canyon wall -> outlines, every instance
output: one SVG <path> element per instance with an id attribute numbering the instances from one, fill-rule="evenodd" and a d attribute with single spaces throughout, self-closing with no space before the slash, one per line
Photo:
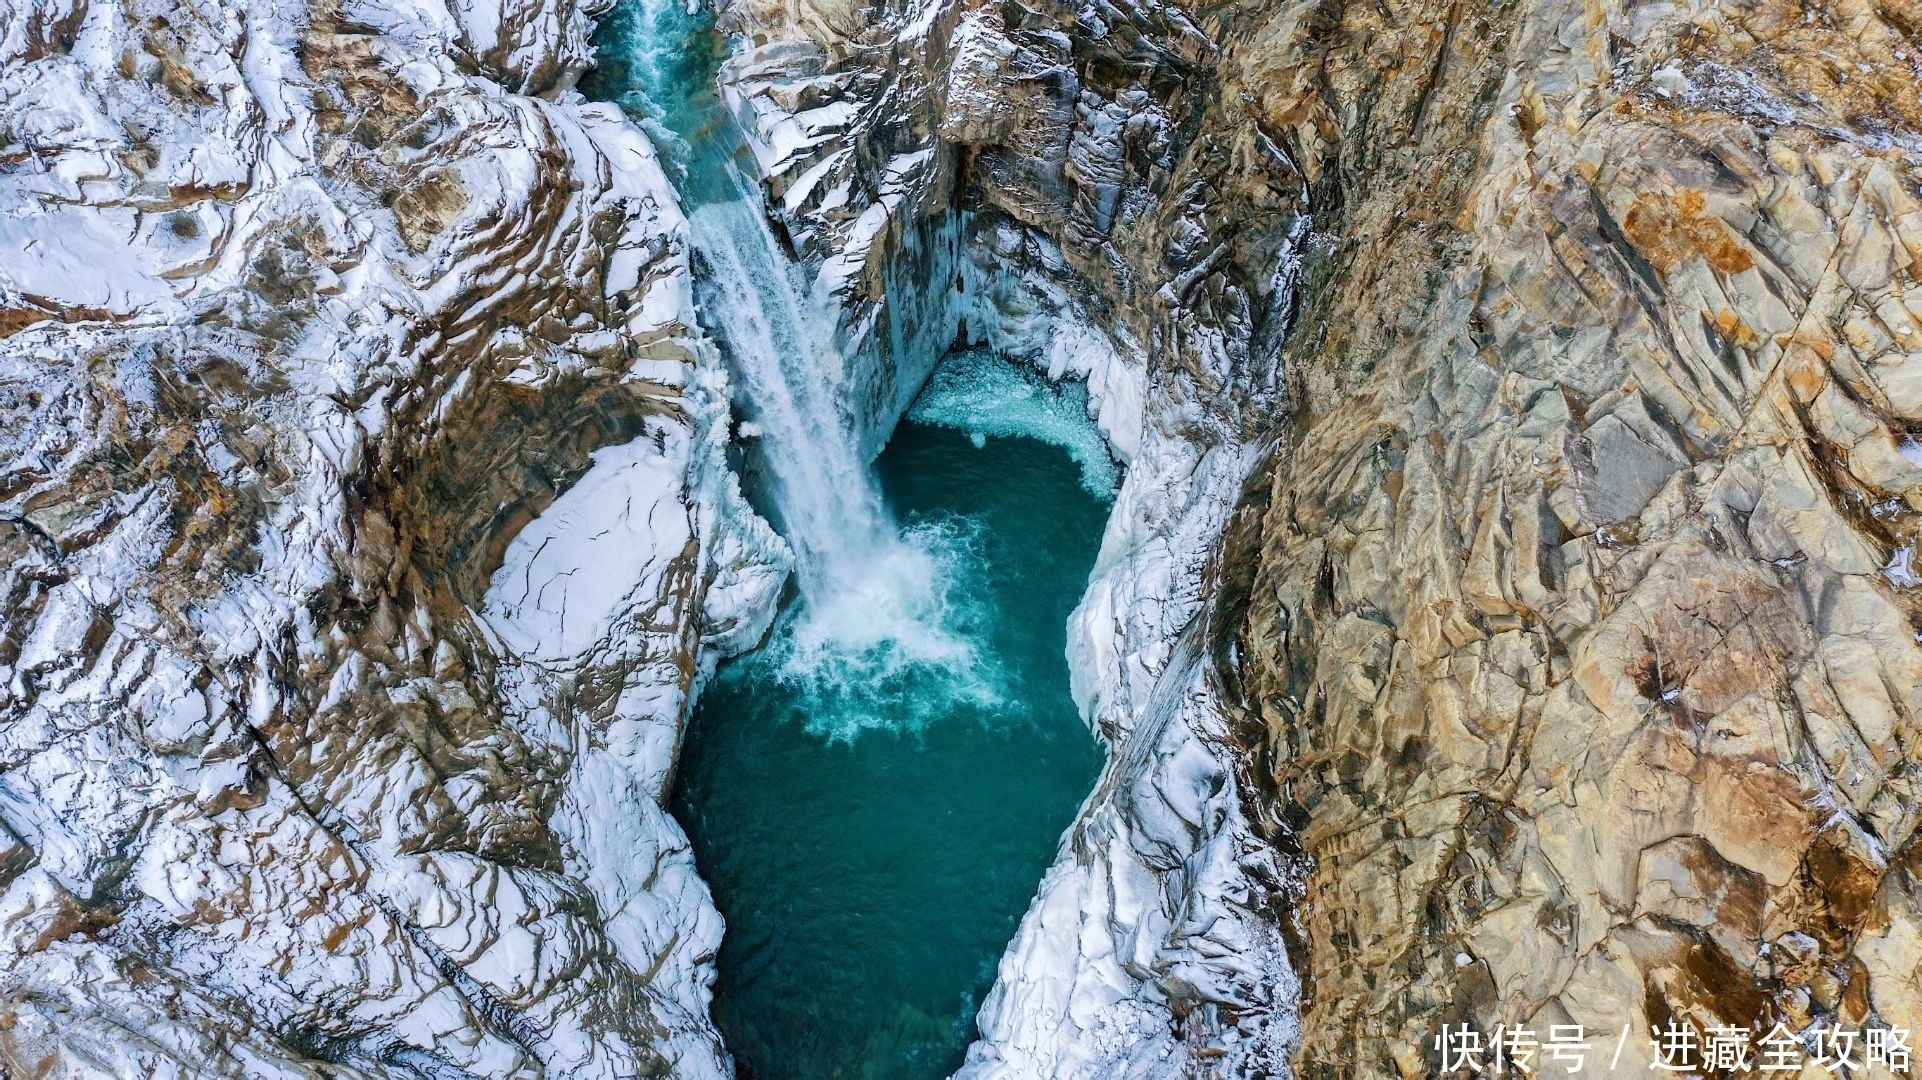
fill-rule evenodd
<path id="1" fill-rule="evenodd" d="M 1222 568 L 1212 557 L 1245 484 L 1266 457 L 1285 395 L 1274 353 L 1286 324 L 1306 217 L 1307 183 L 1283 147 L 1219 85 L 1221 22 L 1202 28 L 1176 9 L 955 4 L 862 8 L 729 4 L 722 24 L 740 39 L 722 80 L 756 143 L 771 197 L 800 255 L 821 267 L 821 284 L 847 306 L 849 337 L 883 358 L 876 367 L 907 388 L 957 336 L 1033 362 L 1053 377 L 1086 379 L 1101 428 L 1127 466 L 1091 586 L 1068 631 L 1075 694 L 1110 751 L 1108 763 L 1004 959 L 964 1076 L 1154 1076 L 1278 1069 L 1293 1038 L 1296 988 L 1280 915 L 1296 869 L 1255 823 L 1216 672 L 1238 629 L 1213 616 Z M 880 394 L 868 421 L 885 433 L 897 403 Z M 920 350 L 902 350 L 903 323 L 919 336 Z"/>
<path id="2" fill-rule="evenodd" d="M 1644 1068 L 1650 1025 L 1918 1028 L 1915 764 L 1922 699 L 1922 606 L 1913 562 L 1922 496 L 1922 133 L 1916 5 L 1760 3 L 1352 5 L 1274 21 L 1253 37 L 1264 92 L 1250 105 L 1291 128 L 1318 207 L 1298 323 L 1282 357 L 1298 390 L 1290 434 L 1233 559 L 1253 565 L 1239 663 L 1254 772 L 1313 864 L 1296 910 L 1308 1001 L 1296 1069 L 1314 1075 L 1421 1073 L 1437 1066 L 1429 1041 L 1443 1023 L 1633 1029 L 1619 1067 Z"/>
<path id="3" fill-rule="evenodd" d="M 837 266 L 855 303 L 884 303 L 880 278 L 916 214 L 963 214 L 969 236 L 956 287 L 968 332 L 1062 374 L 1087 377 L 1117 451 L 1132 463 L 1094 584 L 1072 630 L 1079 700 L 1112 747 L 1111 762 L 1005 960 L 970 1075 L 1240 1074 L 1280 1067 L 1297 977 L 1303 1004 L 1293 1069 L 1312 1075 L 1423 1075 L 1439 1067 L 1429 1042 L 1443 1024 L 1633 1026 L 1622 1065 L 1648 1063 L 1648 1025 L 1917 1027 L 1912 767 L 1922 683 L 1915 544 L 1922 493 L 1922 253 L 1919 13 L 1899 4 L 1239 4 L 1194 11 L 1115 3 L 792 4 L 732 5 L 748 43 L 735 85 L 776 150 L 766 160 L 804 250 Z"/>
<path id="4" fill-rule="evenodd" d="M 733 0 L 724 91 L 755 142 L 775 215 L 844 318 L 863 394 L 846 405 L 875 448 L 949 343 L 980 341 L 1087 384 L 1103 430 L 1129 469 L 1070 641 L 1076 696 L 1111 757 L 1000 967 L 969 1076 L 1427 1075 L 1441 1024 L 1921 1025 L 1912 766 L 1922 688 L 1915 540 L 1922 499 L 1922 8 L 1881 3 L 1239 2 L 1188 10 L 1145 2 Z M 570 89 L 588 62 L 593 5 L 209 4 L 27 0 L 0 11 L 0 1061 L 31 1073 L 722 1075 L 729 1066 L 705 1015 L 718 924 L 661 798 L 699 671 L 764 629 L 787 559 L 724 469 L 726 380 L 693 323 L 685 225 L 644 136 Z"/>
<path id="5" fill-rule="evenodd" d="M 589 59 L 590 10 L 562 5 L 202 4 L 29 0 L 0 15 L 0 631 L 0 1074 L 726 1076 L 730 1068 L 705 1012 L 719 925 L 679 829 L 660 807 L 703 648 L 741 648 L 764 628 L 786 564 L 781 543 L 744 508 L 724 467 L 725 384 L 692 319 L 685 225 L 649 143 L 615 111 L 568 92 Z"/>

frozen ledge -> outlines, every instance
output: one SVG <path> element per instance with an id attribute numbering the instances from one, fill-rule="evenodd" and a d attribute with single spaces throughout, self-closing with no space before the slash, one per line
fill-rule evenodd
<path id="1" fill-rule="evenodd" d="M 1198 645 L 1204 599 L 1201 571 L 1255 454 L 1246 447 L 1202 450 L 1152 431 L 1146 447 L 1135 459 L 1110 521 L 1104 565 L 1070 624 L 1070 657 L 1077 698 L 1111 745 L 1102 779 L 1075 822 L 998 969 L 997 980 L 980 1013 L 981 1039 L 971 1048 L 961 1077 L 1141 1077 L 1194 1074 L 1204 1066 L 1241 1076 L 1240 1064 L 1274 1072 L 1295 1040 L 1298 986 L 1271 908 L 1285 872 L 1246 821 L 1220 704 Z"/>

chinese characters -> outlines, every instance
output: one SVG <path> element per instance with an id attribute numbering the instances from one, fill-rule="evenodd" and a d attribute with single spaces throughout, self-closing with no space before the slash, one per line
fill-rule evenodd
<path id="1" fill-rule="evenodd" d="M 1818 1026 L 1797 1034 L 1778 1024 L 1767 1031 L 1725 1024 L 1700 1030 L 1690 1021 L 1671 1019 L 1666 1025 L 1637 1034 L 1626 1024 L 1617 1032 L 1590 1033 L 1579 1024 L 1551 1025 L 1543 1032 L 1504 1025 L 1487 1034 L 1466 1025 L 1445 1025 L 1432 1042 L 1443 1075 L 1531 1076 L 1581 1073 L 1592 1068 L 1622 1068 L 1624 1051 L 1634 1039 L 1646 1047 L 1648 1053 L 1632 1055 L 1631 1061 L 1647 1060 L 1646 1069 L 1658 1073 L 1799 1073 L 1810 1063 L 1837 1075 L 1861 1075 L 1874 1069 L 1893 1075 L 1909 1075 L 1912 1049 L 1908 1030 L 1883 1026 L 1858 1030 Z"/>

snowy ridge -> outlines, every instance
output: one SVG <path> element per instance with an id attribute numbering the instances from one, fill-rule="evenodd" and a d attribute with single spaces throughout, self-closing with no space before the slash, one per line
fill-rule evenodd
<path id="1" fill-rule="evenodd" d="M 746 507 L 721 461 L 726 392 L 692 318 L 683 221 L 649 143 L 610 107 L 585 105 L 570 89 L 587 57 L 588 8 L 576 5 L 104 6 L 41 0 L 0 13 L 0 114 L 10 168 L 0 180 L 0 838 L 0 1071 L 120 1075 L 311 1075 L 319 1066 L 352 1073 L 723 1076 L 731 1068 L 705 1013 L 718 925 L 679 829 L 659 808 L 691 686 L 715 652 L 746 646 L 764 630 L 787 562 L 781 542 Z"/>
<path id="2" fill-rule="evenodd" d="M 1076 702 L 1111 748 L 1103 776 L 1073 825 L 1001 964 L 979 1019 L 981 1034 L 959 1076 L 971 1078 L 1229 1076 L 1282 1069 L 1295 1036 L 1298 986 L 1270 906 L 1285 873 L 1245 819 L 1221 707 L 1198 646 L 1210 593 L 1206 569 L 1259 448 L 1234 444 L 1198 445 L 1143 408 L 1145 361 L 1125 343 L 1111 344 L 1075 320 L 1075 307 L 1030 303 L 1001 305 L 992 321 L 970 320 L 1010 354 L 1043 357 L 1052 377 L 1074 375 L 1090 385 L 1092 405 L 1117 452 L 1128 449 L 1128 469 L 1108 522 L 1092 581 L 1067 630 L 1071 680 Z M 1059 288 L 1044 279 L 1024 281 L 1031 296 L 1047 298 Z"/>

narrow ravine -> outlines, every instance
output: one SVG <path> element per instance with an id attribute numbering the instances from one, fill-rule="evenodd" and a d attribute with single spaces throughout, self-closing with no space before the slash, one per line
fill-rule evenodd
<path id="1" fill-rule="evenodd" d="M 964 696 L 937 682 L 904 681 L 823 686 L 782 677 L 783 626 L 769 648 L 725 666 L 704 694 L 690 729 L 673 810 L 690 832 L 699 865 L 727 921 L 714 1014 L 745 1075 L 764 1077 L 939 1077 L 958 1067 L 973 1033 L 975 1011 L 1065 827 L 1098 773 L 1100 757 L 1068 694 L 1062 627 L 1087 581 L 1106 508 L 1083 484 L 1078 466 L 1060 449 L 1028 437 L 984 438 L 911 421 L 900 426 L 877 465 L 888 502 L 909 528 L 945 538 L 955 625 L 988 658 L 986 677 Z"/>
<path id="2" fill-rule="evenodd" d="M 961 1065 L 981 1000 L 1066 827 L 1097 777 L 1103 757 L 1070 697 L 1065 624 L 1088 583 L 1117 477 L 1080 387 L 1051 385 L 1028 369 L 978 350 L 945 358 L 874 466 L 861 454 L 847 360 L 836 352 L 834 318 L 774 237 L 713 81 L 721 46 L 705 13 L 674 0 L 630 0 L 608 16 L 598 40 L 602 61 L 588 92 L 620 103 L 662 149 L 692 227 L 703 328 L 725 351 L 750 487 L 794 550 L 794 589 L 762 646 L 719 669 L 704 690 L 687 732 L 672 803 L 725 921 L 713 1013 L 745 1077 L 942 1077 Z"/>

